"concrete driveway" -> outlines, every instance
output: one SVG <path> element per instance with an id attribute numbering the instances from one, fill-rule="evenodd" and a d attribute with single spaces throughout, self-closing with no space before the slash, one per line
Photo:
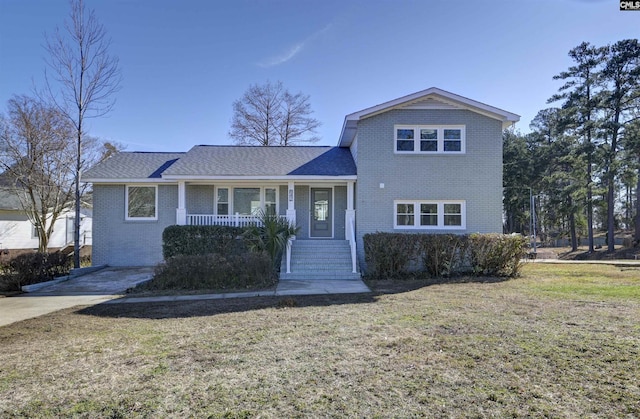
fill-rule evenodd
<path id="1" fill-rule="evenodd" d="M 66 308 L 82 305 L 91 305 L 98 304 L 124 294 L 127 289 L 150 279 L 153 275 L 153 267 L 139 267 L 135 268 L 107 268 L 62 282 L 45 286 L 35 292 L 14 297 L 0 298 L 0 326 L 39 316 Z"/>

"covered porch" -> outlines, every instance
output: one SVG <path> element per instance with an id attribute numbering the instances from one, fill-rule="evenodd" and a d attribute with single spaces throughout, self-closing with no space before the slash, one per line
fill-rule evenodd
<path id="1" fill-rule="evenodd" d="M 357 259 L 355 233 L 355 210 L 354 206 L 355 180 L 332 181 L 289 181 L 285 183 L 277 182 L 222 182 L 182 181 L 178 182 L 178 207 L 176 211 L 176 225 L 214 225 L 242 227 L 261 224 L 260 214 L 276 215 L 288 221 L 290 225 L 299 227 L 295 240 L 326 240 L 330 241 L 341 240 L 347 242 L 351 261 L 351 274 L 357 274 Z M 292 243 L 290 239 L 283 263 L 283 273 L 292 274 Z"/>
<path id="2" fill-rule="evenodd" d="M 292 225 L 299 227 L 297 239 L 322 239 L 349 240 L 350 233 L 355 229 L 355 217 L 354 198 L 355 180 L 341 181 L 333 180 L 322 182 L 289 181 L 285 183 L 271 182 L 220 182 L 182 181 L 178 183 L 178 206 L 176 210 L 176 225 L 217 225 L 241 227 L 260 224 L 260 213 L 280 216 Z"/>

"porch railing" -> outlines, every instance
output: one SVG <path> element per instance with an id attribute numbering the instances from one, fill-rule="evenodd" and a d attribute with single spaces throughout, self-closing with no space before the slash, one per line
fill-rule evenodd
<path id="1" fill-rule="evenodd" d="M 347 234 L 347 238 L 349 242 L 350 246 L 352 266 L 352 272 L 357 274 L 357 254 L 356 250 L 355 227 L 355 220 L 353 217 L 349 217 L 347 227 L 348 229 Z"/>
<path id="2" fill-rule="evenodd" d="M 225 215 L 199 214 L 186 214 L 186 221 L 187 225 L 208 225 L 231 226 L 237 227 L 256 226 L 261 226 L 261 222 L 260 217 L 252 215 L 239 215 L 241 214 Z M 287 217 L 281 217 L 285 219 Z"/>

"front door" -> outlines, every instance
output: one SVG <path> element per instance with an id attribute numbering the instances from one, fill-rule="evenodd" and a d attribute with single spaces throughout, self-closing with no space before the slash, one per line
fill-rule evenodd
<path id="1" fill-rule="evenodd" d="M 311 188 L 311 210 L 310 237 L 317 238 L 330 238 L 333 236 L 332 227 L 332 188 Z"/>

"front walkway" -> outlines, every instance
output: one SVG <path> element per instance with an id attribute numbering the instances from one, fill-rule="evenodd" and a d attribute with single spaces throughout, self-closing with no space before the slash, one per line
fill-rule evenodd
<path id="1" fill-rule="evenodd" d="M 93 305 L 104 303 L 138 303 L 207 300 L 234 298 L 259 297 L 353 293 L 367 293 L 372 291 L 360 280 L 328 280 L 280 281 L 275 290 L 251 292 L 149 297 L 123 297 L 127 289 L 147 280 L 153 276 L 153 268 L 108 268 L 64 281 L 43 286 L 36 292 L 23 294 L 13 297 L 0 298 L 0 326 L 40 316 L 71 307 Z"/>
<path id="2" fill-rule="evenodd" d="M 299 281 L 289 280 L 279 281 L 276 290 L 212 294 L 181 295 L 175 296 L 135 297 L 126 297 L 118 299 L 114 299 L 107 302 L 109 304 L 134 303 L 161 302 L 208 300 L 231 298 L 264 297 L 282 296 L 336 294 L 363 293 L 369 293 L 371 291 L 362 280 L 323 280 L 305 280 Z"/>

